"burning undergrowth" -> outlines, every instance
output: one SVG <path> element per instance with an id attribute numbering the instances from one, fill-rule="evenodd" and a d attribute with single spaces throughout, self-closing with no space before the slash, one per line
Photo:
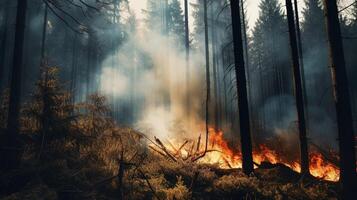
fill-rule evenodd
<path id="1" fill-rule="evenodd" d="M 200 135 L 197 140 L 185 140 L 181 143 L 176 140 L 168 141 L 163 142 L 159 139 L 155 137 L 151 142 L 150 148 L 155 152 L 175 162 L 197 162 L 205 164 L 213 164 L 222 169 L 236 169 L 242 167 L 242 156 L 238 148 L 232 148 L 224 137 L 223 131 L 216 131 L 211 127 L 209 131 L 208 150 L 205 149 L 205 139 Z M 282 164 L 296 172 L 300 172 L 300 167 L 297 155 L 291 154 L 287 154 L 288 148 L 284 148 L 284 146 L 279 146 L 279 150 L 274 150 L 279 143 L 269 142 L 265 144 L 260 144 L 255 147 L 253 153 L 253 159 L 255 168 L 259 168 L 263 163 L 278 164 Z M 338 181 L 339 177 L 339 171 L 335 152 L 328 152 L 323 150 L 315 144 L 311 147 L 310 158 L 310 173 L 315 177 L 329 181 Z M 274 142 L 282 139 L 275 138 Z"/>

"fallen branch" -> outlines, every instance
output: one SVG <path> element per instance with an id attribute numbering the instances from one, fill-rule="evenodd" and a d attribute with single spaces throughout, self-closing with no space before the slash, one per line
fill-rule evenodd
<path id="1" fill-rule="evenodd" d="M 232 169 L 233 168 L 229 162 L 226 158 L 222 157 L 225 162 L 230 169 Z"/>
<path id="2" fill-rule="evenodd" d="M 170 153 L 164 145 L 159 139 L 155 137 L 155 140 L 157 144 L 162 148 L 160 149 L 166 153 L 164 154 L 168 154 L 166 155 L 175 162 L 177 162 L 176 158 Z"/>
<path id="3" fill-rule="evenodd" d="M 148 147 L 157 153 L 164 157 L 167 157 L 166 154 L 163 153 L 151 146 Z"/>
<path id="4" fill-rule="evenodd" d="M 175 155 L 176 156 L 180 154 L 181 156 L 181 151 L 186 145 L 187 143 L 188 145 L 188 140 L 186 140 L 179 148 L 176 152 Z"/>

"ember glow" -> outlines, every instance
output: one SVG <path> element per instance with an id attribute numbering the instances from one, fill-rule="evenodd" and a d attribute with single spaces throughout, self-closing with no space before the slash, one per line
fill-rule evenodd
<path id="1" fill-rule="evenodd" d="M 209 134 L 208 151 L 205 156 L 199 160 L 200 163 L 217 165 L 223 169 L 227 169 L 242 168 L 242 157 L 241 153 L 236 151 L 230 147 L 228 143 L 225 139 L 222 131 L 216 131 L 211 128 Z M 325 160 L 321 154 L 316 152 L 310 152 L 310 173 L 314 176 L 325 180 L 337 182 L 339 179 L 339 169 L 332 164 Z M 300 168 L 299 161 L 289 161 L 275 151 L 269 148 L 265 145 L 260 145 L 257 149 L 253 151 L 253 158 L 256 168 L 263 162 L 268 162 L 272 164 L 276 164 L 278 163 L 283 164 L 297 172 L 300 172 Z M 183 160 L 188 160 L 189 155 L 198 155 L 204 152 L 204 141 L 200 138 L 198 144 L 197 141 L 190 143 L 186 141 L 184 144 L 175 143 L 170 143 L 167 149 L 171 151 L 174 156 L 178 155 L 182 156 Z M 200 149 L 195 152 L 193 152 L 193 149 Z"/>

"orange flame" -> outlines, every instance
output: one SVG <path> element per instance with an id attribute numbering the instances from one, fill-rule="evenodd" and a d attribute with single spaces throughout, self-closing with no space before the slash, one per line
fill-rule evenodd
<path id="1" fill-rule="evenodd" d="M 242 157 L 241 153 L 235 153 L 229 146 L 226 140 L 224 139 L 222 131 L 214 131 L 214 129 L 210 129 L 209 144 L 209 148 L 216 150 L 209 153 L 203 158 L 201 162 L 205 163 L 218 164 L 220 168 L 242 168 Z M 310 155 L 310 171 L 313 176 L 327 180 L 332 181 L 339 181 L 339 169 L 335 167 L 335 166 L 324 160 L 321 154 L 313 151 Z M 286 161 L 273 150 L 264 145 L 260 145 L 258 150 L 253 151 L 253 159 L 255 163 L 260 164 L 265 161 L 275 164 L 280 163 L 285 165 L 289 167 L 295 171 L 300 172 L 300 166 L 297 161 L 291 162 Z"/>

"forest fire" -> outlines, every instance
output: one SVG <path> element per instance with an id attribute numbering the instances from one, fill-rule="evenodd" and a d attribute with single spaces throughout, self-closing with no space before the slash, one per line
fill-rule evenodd
<path id="1" fill-rule="evenodd" d="M 210 129 L 209 144 L 210 149 L 214 149 L 215 151 L 208 153 L 202 160 L 203 163 L 218 163 L 220 168 L 242 168 L 241 153 L 235 153 L 233 149 L 229 147 L 228 142 L 224 139 L 223 132 L 221 131 L 216 132 L 212 129 Z M 313 176 L 324 179 L 330 181 L 339 181 L 339 169 L 324 159 L 322 154 L 313 151 L 310 155 L 310 171 Z M 260 145 L 259 148 L 253 151 L 253 159 L 256 165 L 258 165 L 265 161 L 274 164 L 281 163 L 298 172 L 300 171 L 300 166 L 298 161 L 290 162 L 286 160 L 280 155 L 275 151 L 269 148 L 265 145 Z"/>
<path id="2" fill-rule="evenodd" d="M 155 146 L 149 146 L 155 151 L 163 155 L 168 157 L 172 160 L 197 160 L 201 163 L 218 165 L 219 168 L 226 169 L 242 168 L 242 156 L 240 152 L 230 147 L 222 131 L 215 131 L 212 127 L 209 130 L 209 137 L 208 146 L 206 154 L 202 154 L 205 150 L 204 143 L 201 137 L 196 141 L 189 142 L 187 141 L 182 144 L 169 142 L 169 146 L 167 148 L 159 139 L 155 138 Z M 282 164 L 297 172 L 300 172 L 300 165 L 298 160 L 296 159 L 291 160 L 264 144 L 262 144 L 253 150 L 253 160 L 256 169 L 264 162 L 267 162 L 273 164 Z M 324 158 L 322 154 L 316 151 L 310 152 L 310 173 L 315 177 L 334 182 L 339 181 L 339 169 Z M 195 159 L 201 155 L 204 155 L 201 159 Z"/>

